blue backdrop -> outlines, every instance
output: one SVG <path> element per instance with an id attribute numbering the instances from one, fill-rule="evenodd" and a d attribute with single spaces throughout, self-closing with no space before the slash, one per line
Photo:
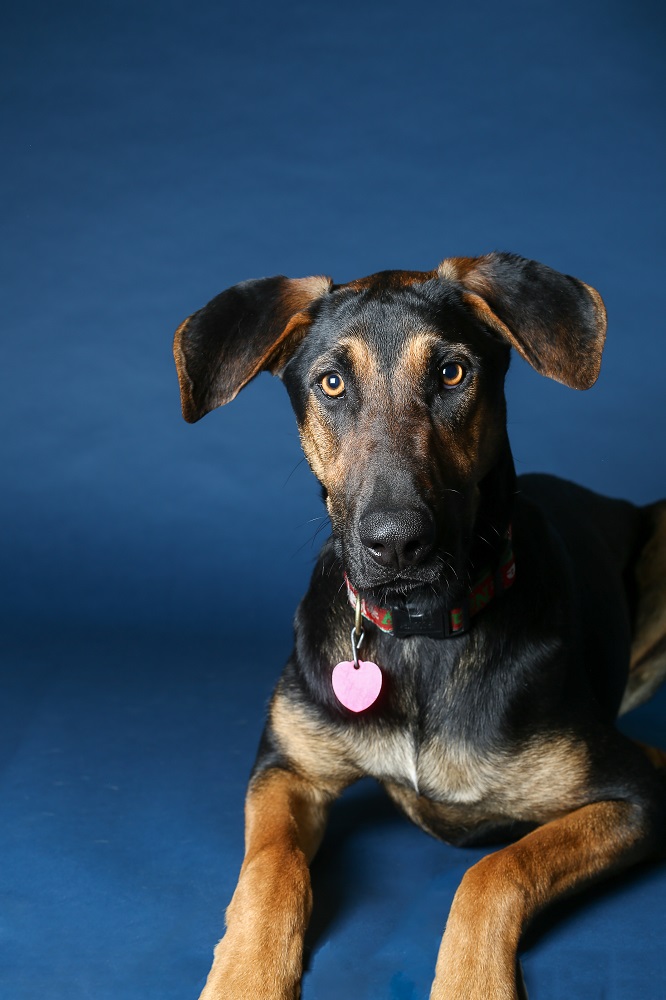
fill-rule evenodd
<path id="1" fill-rule="evenodd" d="M 444 256 L 510 249 L 582 278 L 602 291 L 610 314 L 609 340 L 599 384 L 584 394 L 545 381 L 517 359 L 508 380 L 510 427 L 518 469 L 551 471 L 642 503 L 664 494 L 664 138 L 664 6 L 595 0 L 407 4 L 364 0 L 327 5 L 158 1 L 97 3 L 27 1 L 4 13 L 2 34 L 3 122 L 3 456 L 2 729 L 0 755 L 4 821 L 0 829 L 4 890 L 0 992 L 15 999 L 174 1000 L 198 995 L 242 855 L 242 797 L 268 695 L 290 646 L 291 616 L 326 528 L 315 482 L 302 461 L 286 397 L 278 383 L 262 375 L 228 408 L 189 428 L 181 419 L 169 341 L 177 323 L 223 288 L 249 276 L 326 274 L 341 282 L 382 268 L 430 269 Z M 462 872 L 480 853 L 445 848 L 408 826 L 369 785 L 341 804 L 315 870 L 316 911 L 303 998 L 425 998 L 448 905 Z M 663 961 L 664 866 L 652 865 L 573 904 L 529 943 L 524 968 L 535 998 L 658 999 L 666 993 Z M 663 693 L 625 722 L 631 732 L 665 745 L 666 699 Z"/>

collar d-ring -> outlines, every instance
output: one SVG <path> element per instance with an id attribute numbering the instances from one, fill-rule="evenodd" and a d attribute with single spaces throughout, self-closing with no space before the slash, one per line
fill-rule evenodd
<path id="1" fill-rule="evenodd" d="M 355 611 L 355 624 L 351 631 L 351 639 L 353 662 L 355 668 L 359 669 L 358 652 L 364 637 L 364 633 L 362 625 L 361 597 L 357 596 Z"/>
<path id="2" fill-rule="evenodd" d="M 355 607 L 355 624 L 354 629 L 356 637 L 357 643 L 359 646 L 363 631 L 362 622 L 362 603 L 360 594 L 357 594 L 357 597 Z"/>

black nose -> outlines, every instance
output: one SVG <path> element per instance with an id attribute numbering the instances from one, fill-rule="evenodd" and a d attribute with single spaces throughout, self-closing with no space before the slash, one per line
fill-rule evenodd
<path id="1" fill-rule="evenodd" d="M 359 535 L 362 543 L 376 562 L 383 566 L 398 570 L 421 563 L 433 548 L 435 541 L 435 524 L 432 516 L 427 509 L 401 509 L 399 510 L 372 510 L 361 517 L 359 524 Z"/>

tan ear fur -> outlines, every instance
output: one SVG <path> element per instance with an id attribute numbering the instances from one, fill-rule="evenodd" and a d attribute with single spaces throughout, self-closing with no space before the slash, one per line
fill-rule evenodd
<path id="1" fill-rule="evenodd" d="M 173 349 L 180 388 L 183 416 L 189 422 L 195 422 L 211 410 L 232 400 L 243 387 L 261 371 L 280 372 L 307 332 L 311 321 L 308 309 L 332 287 L 331 279 L 320 276 L 296 279 L 278 276 L 243 282 L 226 290 L 181 324 L 175 334 Z"/>
<path id="2" fill-rule="evenodd" d="M 438 273 L 442 279 L 462 285 L 464 302 L 477 318 L 513 347 L 540 373 L 574 388 L 585 389 L 594 384 L 599 373 L 606 330 L 606 311 L 602 298 L 594 288 L 575 278 L 560 273 L 537 262 L 506 253 L 492 253 L 476 258 L 450 258 L 439 264 Z"/>

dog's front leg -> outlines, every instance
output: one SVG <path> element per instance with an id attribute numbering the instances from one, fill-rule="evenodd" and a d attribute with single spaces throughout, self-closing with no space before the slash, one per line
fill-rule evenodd
<path id="1" fill-rule="evenodd" d="M 660 810 L 626 801 L 606 801 L 590 804 L 539 828 L 514 844 L 484 858 L 466 873 L 454 898 L 438 958 L 430 1000 L 517 1000 L 519 995 L 516 981 L 517 951 L 521 934 L 533 916 L 551 902 L 601 876 L 626 866 L 648 855 L 656 848 L 659 836 L 657 815 Z"/>
<path id="2" fill-rule="evenodd" d="M 319 845 L 324 830 L 329 805 L 338 790 L 317 786 L 295 773 L 279 768 L 271 768 L 256 774 L 251 782 L 246 801 L 246 850 L 238 884 L 226 914 L 226 933 L 215 949 L 215 958 L 200 1000 L 294 1000 L 299 996 L 302 967 L 303 938 L 311 913 L 311 891 L 308 865 Z"/>

